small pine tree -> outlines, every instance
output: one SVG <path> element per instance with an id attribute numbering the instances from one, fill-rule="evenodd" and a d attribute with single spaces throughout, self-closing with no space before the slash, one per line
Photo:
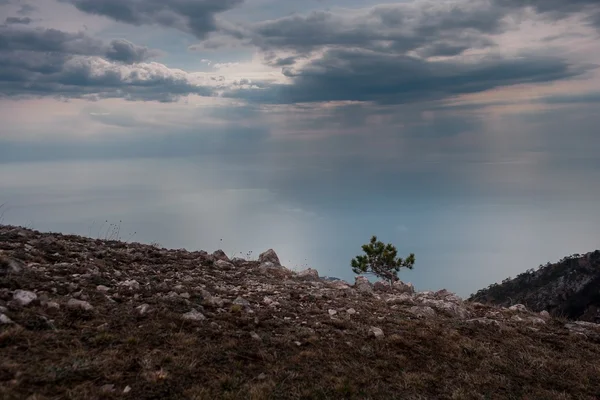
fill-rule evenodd
<path id="1" fill-rule="evenodd" d="M 390 282 L 390 286 L 393 285 L 393 282 L 398 280 L 398 273 L 401 268 L 405 268 L 412 269 L 415 262 L 415 255 L 411 253 L 406 259 L 397 257 L 397 249 L 391 244 L 386 244 L 377 240 L 377 236 L 372 236 L 370 243 L 362 246 L 365 255 L 360 255 L 351 260 L 351 265 L 354 273 L 359 274 L 366 274 L 371 273 Z"/>

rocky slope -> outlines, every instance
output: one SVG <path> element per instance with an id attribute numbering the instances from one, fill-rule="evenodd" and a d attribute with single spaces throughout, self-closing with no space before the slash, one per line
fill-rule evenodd
<path id="1" fill-rule="evenodd" d="M 0 399 L 340 399 L 597 399 L 600 395 L 600 327 L 592 323 L 570 322 L 527 310 L 522 304 L 507 308 L 464 302 L 449 291 L 415 292 L 410 284 L 399 283 L 392 288 L 359 277 L 353 284 L 320 279 L 316 270 L 293 272 L 280 265 L 274 250 L 264 252 L 257 261 L 230 259 L 224 254 L 161 249 L 146 245 L 43 233 L 0 225 Z"/>
<path id="2" fill-rule="evenodd" d="M 493 285 L 472 295 L 469 300 L 506 306 L 517 303 L 522 303 L 532 310 L 537 311 L 545 310 L 556 316 L 563 316 L 569 319 L 592 322 L 600 322 L 600 250 L 583 255 L 575 255 L 567 257 L 557 263 L 541 266 L 537 271 L 529 270 L 513 279 L 508 279 L 499 284 Z"/>

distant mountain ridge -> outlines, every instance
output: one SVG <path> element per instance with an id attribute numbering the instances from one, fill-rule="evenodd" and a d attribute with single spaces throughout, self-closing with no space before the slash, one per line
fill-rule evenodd
<path id="1" fill-rule="evenodd" d="M 480 290 L 469 298 L 470 301 L 506 306 L 514 304 L 523 304 L 533 311 L 541 311 L 545 310 L 556 316 L 560 316 L 575 320 L 594 322 L 600 322 L 600 250 L 581 255 L 577 254 L 566 257 L 554 264 L 549 263 L 536 270 L 531 269 L 519 275 L 513 279 L 506 279 L 500 284 L 494 284 L 485 289 Z"/>

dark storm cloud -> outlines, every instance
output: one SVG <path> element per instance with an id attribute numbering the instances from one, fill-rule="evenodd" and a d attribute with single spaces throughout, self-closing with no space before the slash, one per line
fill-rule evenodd
<path id="1" fill-rule="evenodd" d="M 429 62 L 421 59 L 400 55 L 392 55 L 362 51 L 340 50 L 329 50 L 322 57 L 311 62 L 297 71 L 289 69 L 284 73 L 293 80 L 290 84 L 271 85 L 261 89 L 240 89 L 228 91 L 225 96 L 244 98 L 248 100 L 269 103 L 285 103 L 335 101 L 370 101 L 382 104 L 397 104 L 428 100 L 441 99 L 462 94 L 479 92 L 498 87 L 526 83 L 543 82 L 564 79 L 583 73 L 582 68 L 573 68 L 566 62 L 557 58 L 535 57 L 508 59 L 491 57 L 471 63 L 451 61 Z"/>
<path id="2" fill-rule="evenodd" d="M 457 3 L 450 8 L 444 5 L 421 7 L 416 3 L 381 6 L 351 14 L 337 14 L 330 12 L 314 12 L 305 16 L 294 15 L 255 24 L 246 34 L 254 44 L 266 51 L 273 50 L 289 50 L 301 53 L 306 53 L 325 46 L 369 49 L 373 50 L 403 53 L 423 47 L 430 47 L 429 52 L 436 56 L 435 48 L 439 46 L 442 56 L 450 45 L 455 49 L 486 47 L 493 44 L 485 35 L 503 31 L 504 26 L 501 20 L 505 13 L 501 8 L 480 1 L 469 3 Z"/>
<path id="3" fill-rule="evenodd" d="M 192 83 L 187 75 L 181 71 L 174 71 L 158 63 L 137 64 L 133 65 L 115 64 L 99 58 L 91 57 L 76 57 L 70 58 L 59 55 L 46 55 L 14 52 L 10 58 L 0 54 L 0 94 L 10 97 L 37 96 L 47 96 L 96 99 L 107 98 L 123 98 L 127 100 L 155 101 L 168 102 L 177 100 L 181 96 L 195 94 L 207 96 L 211 95 L 211 88 Z"/>
<path id="4" fill-rule="evenodd" d="M 155 55 L 153 51 L 145 47 L 138 46 L 123 39 L 114 40 L 108 44 L 92 38 L 81 32 L 77 33 L 64 32 L 56 29 L 21 29 L 8 26 L 0 27 L 0 52 L 17 51 L 27 51 L 45 53 L 49 52 L 60 53 L 67 55 L 76 55 L 99 56 L 112 60 L 128 63 L 142 62 Z"/>
<path id="5" fill-rule="evenodd" d="M 153 56 L 155 54 L 147 48 L 138 46 L 124 39 L 117 39 L 110 42 L 110 43 L 107 47 L 105 55 L 108 59 L 122 62 L 130 64 L 142 62 Z"/>
<path id="6" fill-rule="evenodd" d="M 153 55 L 152 51 L 144 47 L 137 46 L 123 39 L 114 40 L 108 44 L 89 37 L 82 33 L 70 33 L 52 29 L 16 29 L 11 26 L 0 27 L 0 95 L 11 97 L 34 96 L 85 97 L 95 99 L 110 97 L 117 97 L 132 100 L 174 101 L 181 96 L 192 94 L 208 95 L 212 92 L 206 87 L 192 83 L 189 74 L 178 70 L 172 70 L 159 63 L 141 63 Z"/>
<path id="7" fill-rule="evenodd" d="M 242 3 L 244 0 L 178 0 L 174 1 L 156 0 L 60 0 L 72 4 L 81 11 L 91 14 L 106 16 L 117 21 L 138 26 L 143 25 L 158 25 L 181 30 L 192 34 L 199 38 L 204 38 L 208 33 L 217 30 L 216 14 L 229 10 Z"/>
<path id="8" fill-rule="evenodd" d="M 4 23 L 9 25 L 12 24 L 22 24 L 26 25 L 31 23 L 33 21 L 31 18 L 27 17 L 7 17 Z"/>

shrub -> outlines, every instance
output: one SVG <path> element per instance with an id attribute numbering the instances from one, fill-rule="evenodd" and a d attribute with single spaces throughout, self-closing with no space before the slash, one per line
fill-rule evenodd
<path id="1" fill-rule="evenodd" d="M 378 241 L 376 236 L 373 236 L 368 244 L 363 245 L 362 248 L 365 254 L 357 256 L 350 262 L 354 273 L 359 274 L 373 274 L 387 281 L 392 285 L 394 281 L 398 281 L 398 274 L 401 268 L 405 268 L 412 269 L 415 262 L 415 256 L 412 252 L 405 260 L 397 256 L 398 251 L 395 246 Z"/>

